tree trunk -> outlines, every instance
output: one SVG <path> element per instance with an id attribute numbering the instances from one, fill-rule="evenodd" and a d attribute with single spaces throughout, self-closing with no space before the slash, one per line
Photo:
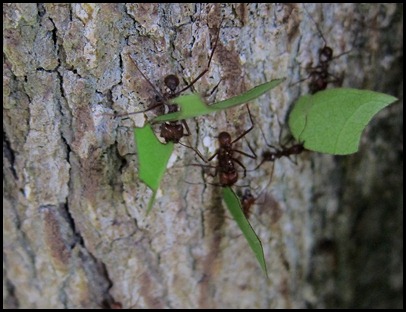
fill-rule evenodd
<path id="1" fill-rule="evenodd" d="M 343 86 L 385 92 L 403 99 L 403 6 L 393 4 L 284 5 L 264 4 L 159 4 L 3 4 L 3 290 L 3 308 L 94 308 L 98 307 L 171 308 L 246 308 L 363 307 L 398 308 L 403 306 L 403 190 L 403 105 L 395 103 L 375 117 L 364 133 L 359 152 L 351 156 L 339 157 L 306 152 L 293 159 L 279 159 L 273 167 L 268 163 L 251 172 L 234 187 L 238 192 L 246 184 L 258 198 L 251 217 L 252 226 L 262 240 L 270 278 L 264 276 L 246 241 L 224 207 L 216 180 L 208 176 L 203 180 L 202 168 L 187 165 L 200 161 L 192 150 L 177 144 L 151 214 L 144 215 L 152 192 L 139 180 L 133 130 L 145 122 L 144 114 L 132 115 L 127 118 L 110 118 L 107 113 L 121 114 L 145 109 L 155 97 L 154 91 L 136 67 L 132 59 L 157 89 L 163 90 L 163 77 L 172 73 L 179 76 L 183 87 L 206 68 L 220 24 L 220 36 L 209 71 L 193 87 L 210 103 L 231 97 L 271 79 L 287 77 L 283 84 L 249 104 L 255 123 L 254 130 L 238 143 L 239 148 L 248 152 L 247 141 L 259 157 L 267 149 L 266 142 L 276 145 L 286 142 L 288 112 L 294 101 L 308 90 L 307 68 L 318 65 L 318 50 L 328 44 L 336 55 L 329 70 L 336 76 L 343 76 Z M 192 135 L 181 140 L 198 148 L 207 157 L 215 152 L 217 133 L 228 130 L 234 139 L 251 125 L 243 106 L 187 122 Z M 248 170 L 260 162 L 240 157 Z"/>

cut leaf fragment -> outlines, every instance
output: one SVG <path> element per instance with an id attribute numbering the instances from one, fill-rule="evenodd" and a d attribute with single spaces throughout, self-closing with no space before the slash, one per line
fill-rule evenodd
<path id="1" fill-rule="evenodd" d="M 346 88 L 339 88 L 325 90 L 312 95 L 301 96 L 294 105 L 289 117 L 289 126 L 292 133 L 296 140 L 303 142 L 306 149 L 328 154 L 344 155 L 357 152 L 362 132 L 366 126 L 376 113 L 388 105 L 396 101 L 395 97 L 384 94 L 366 90 L 361 90 Z"/>
<path id="2" fill-rule="evenodd" d="M 163 177 L 170 157 L 174 148 L 173 141 L 163 145 L 156 137 L 150 125 L 148 124 L 142 128 L 135 128 L 134 132 L 136 145 L 137 145 L 139 168 L 139 178 L 152 189 L 154 193 L 148 206 L 147 214 L 150 211 L 155 197 L 161 181 Z"/>
<path id="3" fill-rule="evenodd" d="M 281 79 L 276 79 L 257 86 L 239 95 L 223 101 L 221 101 L 209 106 L 217 109 L 225 109 L 246 103 L 255 99 L 274 88 L 280 84 L 286 79 L 283 78 Z"/>
<path id="4" fill-rule="evenodd" d="M 283 79 L 277 79 L 266 83 L 259 85 L 244 93 L 226 100 L 210 105 L 205 104 L 200 96 L 196 94 L 183 95 L 171 100 L 171 103 L 179 105 L 179 111 L 174 113 L 167 114 L 156 117 L 152 122 L 157 122 L 174 121 L 184 119 L 192 118 L 212 113 L 243 104 L 255 99 L 277 86 L 285 80 Z"/>
<path id="5" fill-rule="evenodd" d="M 237 223 L 244 235 L 247 240 L 249 245 L 253 251 L 264 273 L 267 275 L 266 263 L 261 242 L 248 221 L 244 215 L 239 198 L 235 193 L 230 187 L 224 187 L 223 190 L 223 198 L 231 214 Z"/>

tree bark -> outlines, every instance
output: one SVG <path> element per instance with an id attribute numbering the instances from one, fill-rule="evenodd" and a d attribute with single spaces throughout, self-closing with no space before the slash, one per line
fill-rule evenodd
<path id="1" fill-rule="evenodd" d="M 403 133 L 403 6 L 394 4 L 279 5 L 267 4 L 3 4 L 3 308 L 94 308 L 98 307 L 169 308 L 245 308 L 364 307 L 399 308 L 403 306 Z M 204 182 L 201 168 L 187 165 L 199 162 L 193 151 L 177 144 L 151 214 L 144 215 L 152 192 L 139 180 L 137 154 L 132 130 L 146 122 L 142 113 L 125 118 L 109 118 L 108 113 L 121 114 L 145 109 L 155 97 L 155 93 L 136 67 L 134 62 L 159 90 L 163 90 L 163 77 L 172 73 L 179 76 L 183 87 L 206 68 L 220 24 L 220 36 L 209 71 L 193 87 L 210 103 L 231 97 L 271 79 L 287 77 L 283 84 L 249 104 L 255 123 L 254 130 L 238 143 L 240 149 L 248 151 L 247 140 L 258 156 L 267 149 L 266 142 L 276 145 L 286 142 L 287 117 L 294 100 L 308 91 L 307 68 L 318 64 L 318 50 L 328 44 L 335 54 L 330 70 L 336 76 L 343 76 L 343 86 L 389 93 L 401 99 L 375 116 L 363 135 L 359 153 L 343 158 L 306 152 L 292 161 L 284 159 L 249 172 L 237 185 L 248 185 L 258 199 L 251 218 L 252 226 L 262 240 L 270 278 L 264 276 L 246 241 L 224 207 L 220 188 Z M 244 106 L 188 122 L 192 135 L 182 140 L 202 151 L 207 158 L 215 151 L 217 133 L 228 130 L 234 139 L 251 125 Z M 240 159 L 249 170 L 260 160 Z M 217 183 L 208 176 L 206 182 Z"/>

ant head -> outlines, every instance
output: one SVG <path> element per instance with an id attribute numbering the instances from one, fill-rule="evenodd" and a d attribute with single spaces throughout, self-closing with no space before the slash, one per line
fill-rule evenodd
<path id="1" fill-rule="evenodd" d="M 231 145 L 231 137 L 229 133 L 227 132 L 221 132 L 218 137 L 219 142 L 220 146 L 224 146 Z"/>
<path id="2" fill-rule="evenodd" d="M 170 91 L 174 93 L 179 85 L 180 82 L 178 77 L 172 74 L 170 75 L 169 75 L 164 78 L 164 82 L 167 87 L 168 87 Z"/>
<path id="3" fill-rule="evenodd" d="M 249 190 L 248 188 L 244 190 L 244 194 L 243 197 L 246 198 L 253 198 L 252 194 L 251 193 L 250 188 Z"/>
<path id="4" fill-rule="evenodd" d="M 330 61 L 332 60 L 333 56 L 333 52 L 332 48 L 328 47 L 329 46 L 324 46 L 319 52 L 319 58 L 321 63 L 331 62 Z"/>
<path id="5" fill-rule="evenodd" d="M 304 142 L 299 143 L 294 145 L 290 148 L 291 154 L 298 154 L 302 153 L 305 149 L 304 146 Z"/>

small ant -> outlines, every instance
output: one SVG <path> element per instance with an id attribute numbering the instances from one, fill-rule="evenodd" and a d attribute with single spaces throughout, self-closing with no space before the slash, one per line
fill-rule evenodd
<path id="1" fill-rule="evenodd" d="M 258 196 L 254 197 L 249 189 L 245 189 L 243 194 L 240 193 L 239 196 L 242 208 L 242 212 L 243 212 L 246 219 L 250 219 L 252 214 L 252 208 L 255 204 L 263 208 L 261 208 L 262 211 L 265 207 L 268 212 L 270 219 L 271 224 L 276 223 L 280 219 L 282 215 L 282 211 L 278 203 L 273 196 L 266 192 L 266 190 L 271 182 L 271 179 L 267 186 L 260 192 Z M 264 225 L 258 217 L 259 216 L 255 216 L 258 222 Z"/>
<path id="2" fill-rule="evenodd" d="M 240 195 L 240 200 L 243 212 L 246 219 L 250 219 L 249 218 L 251 214 L 251 209 L 254 204 L 255 204 L 256 200 L 256 198 L 254 197 L 249 189 L 245 189 L 243 194 Z"/>
<path id="3" fill-rule="evenodd" d="M 166 92 L 162 93 L 154 86 L 150 80 L 139 68 L 134 60 L 130 57 L 136 68 L 154 91 L 156 93 L 155 102 L 146 109 L 141 111 L 118 115 L 115 117 L 122 117 L 140 113 L 144 113 L 153 109 L 159 108 L 159 113 L 163 114 L 165 113 L 164 108 L 167 107 L 167 113 L 173 113 L 178 111 L 178 106 L 175 104 L 169 104 L 169 100 L 178 97 L 183 92 L 190 88 L 203 76 L 208 72 L 218 41 L 221 28 L 221 22 L 220 24 L 215 42 L 206 68 L 194 79 L 186 86 L 180 90 L 176 91 L 180 83 L 179 79 L 176 75 L 172 74 L 169 75 L 164 78 L 164 85 L 168 88 Z M 164 138 L 166 143 L 170 142 L 179 143 L 185 146 L 187 146 L 179 142 L 182 137 L 190 135 L 190 130 L 184 119 L 180 121 L 174 121 L 162 123 L 160 127 L 160 137 Z M 183 131 L 186 130 L 186 133 Z"/>
<path id="4" fill-rule="evenodd" d="M 252 207 L 256 204 L 263 205 L 267 198 L 266 191 L 271 183 L 272 182 L 272 178 L 273 170 L 271 176 L 270 174 L 270 179 L 265 187 L 259 193 L 256 197 L 253 196 L 251 190 L 248 188 L 245 189 L 243 193 L 242 194 L 240 190 L 237 194 L 239 197 L 242 208 L 243 213 L 247 220 L 251 217 Z M 261 203 L 260 204 L 257 200 L 262 197 L 263 199 Z"/>
<path id="5" fill-rule="evenodd" d="M 267 146 L 273 149 L 275 151 L 267 150 L 262 153 L 262 160 L 259 164 L 254 170 L 258 169 L 265 161 L 273 162 L 277 159 L 284 157 L 290 158 L 291 155 L 296 155 L 300 154 L 304 151 L 306 150 L 304 146 L 304 142 L 297 143 L 292 145 L 293 146 L 287 147 L 282 145 L 278 148 L 268 143 L 262 130 L 262 128 L 260 128 L 261 131 Z M 281 139 L 279 136 L 279 141 L 280 143 Z M 280 135 L 283 134 L 281 130 Z M 279 118 L 278 121 L 279 123 Z"/>
<path id="6" fill-rule="evenodd" d="M 328 46 L 324 46 L 319 52 L 319 64 L 315 67 L 311 69 L 310 75 L 309 90 L 312 95 L 327 88 L 328 83 L 335 82 L 339 82 L 341 79 L 336 78 L 331 74 L 329 72 L 329 66 L 332 59 L 333 54 L 333 50 Z M 334 80 L 330 81 L 328 79 L 329 75 L 335 78 Z"/>
<path id="7" fill-rule="evenodd" d="M 277 159 L 284 157 L 288 157 L 288 158 L 292 155 L 297 155 L 301 153 L 305 150 L 304 146 L 304 142 L 302 142 L 293 145 L 289 147 L 282 146 L 279 149 L 274 146 L 266 144 L 272 148 L 276 150 L 274 151 L 267 151 L 263 152 L 262 156 L 262 160 L 260 164 L 256 167 L 256 169 L 260 166 L 265 162 L 268 161 L 273 162 Z"/>

